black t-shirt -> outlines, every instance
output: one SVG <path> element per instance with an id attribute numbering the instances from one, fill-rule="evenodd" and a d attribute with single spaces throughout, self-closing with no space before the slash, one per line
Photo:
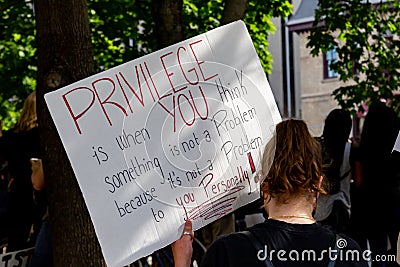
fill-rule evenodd
<path id="1" fill-rule="evenodd" d="M 202 267 L 227 266 L 231 267 L 240 266 L 249 266 L 260 267 L 265 266 L 261 258 L 266 254 L 275 267 L 305 266 L 309 267 L 314 266 L 327 266 L 331 255 L 334 257 L 335 241 L 335 234 L 327 226 L 322 226 L 318 223 L 310 224 L 291 224 L 275 220 L 266 220 L 264 223 L 258 224 L 248 229 L 253 235 L 260 242 L 264 249 L 263 253 L 258 253 L 247 237 L 240 233 L 234 233 L 229 235 L 223 236 L 215 241 L 208 250 L 201 264 Z M 363 259 L 363 255 L 361 249 L 355 241 L 345 236 L 339 236 L 344 240 L 339 240 L 342 252 L 337 253 L 336 267 L 355 266 L 366 267 L 367 263 Z M 357 261 L 357 253 L 360 259 Z"/>
<path id="2" fill-rule="evenodd" d="M 15 132 L 11 130 L 5 133 L 0 139 L 0 154 L 2 154 L 2 158 L 8 162 L 8 170 L 10 174 L 10 178 L 13 178 L 13 182 L 11 186 L 10 199 L 10 205 L 23 206 L 30 205 L 26 202 L 33 203 L 33 188 L 31 180 L 31 167 L 30 158 L 40 158 L 39 151 L 39 132 L 37 126 L 28 131 L 22 132 Z"/>

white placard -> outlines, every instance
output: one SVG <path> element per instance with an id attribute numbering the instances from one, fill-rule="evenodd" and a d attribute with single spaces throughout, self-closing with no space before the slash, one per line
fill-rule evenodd
<path id="1" fill-rule="evenodd" d="M 34 252 L 34 248 L 30 248 L 17 251 L 14 251 L 3 254 L 0 255 L 0 267 L 27 267 Z"/>
<path id="2" fill-rule="evenodd" d="M 392 151 L 395 151 L 400 152 L 400 131 L 399 131 L 395 144 Z"/>
<path id="3" fill-rule="evenodd" d="M 281 119 L 269 85 L 244 23 L 238 21 L 192 38 L 85 79 L 45 95 L 45 99 L 80 186 L 108 266 L 124 266 L 171 243 L 180 237 L 185 218 L 192 219 L 194 229 L 198 229 L 259 197 L 259 182 L 256 173 L 260 166 L 260 158 L 266 143 L 272 136 L 275 126 Z"/>

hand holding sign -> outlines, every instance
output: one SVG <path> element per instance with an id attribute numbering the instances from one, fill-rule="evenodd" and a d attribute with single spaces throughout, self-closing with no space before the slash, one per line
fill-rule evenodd
<path id="1" fill-rule="evenodd" d="M 109 266 L 123 266 L 175 241 L 181 236 L 185 219 L 192 219 L 194 231 L 259 197 L 259 183 L 255 173 L 260 164 L 260 158 L 265 145 L 272 136 L 274 126 L 280 121 L 280 116 L 264 73 L 245 26 L 242 22 L 235 22 L 95 75 L 45 95 L 47 104 L 70 160 L 86 202 L 105 258 Z"/>
<path id="2" fill-rule="evenodd" d="M 194 234 L 192 228 L 192 222 L 190 221 L 186 221 L 184 225 L 183 233 L 180 239 L 179 239 L 172 244 L 172 249 L 174 260 L 174 266 L 177 267 L 181 267 L 190 266 L 191 264 L 191 260 L 193 252 L 193 246 L 192 248 L 193 238 Z"/>

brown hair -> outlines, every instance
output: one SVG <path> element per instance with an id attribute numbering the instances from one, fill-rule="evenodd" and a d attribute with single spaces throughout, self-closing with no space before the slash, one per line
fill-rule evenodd
<path id="1" fill-rule="evenodd" d="M 271 197 L 277 199 L 278 203 L 286 203 L 289 197 L 303 195 L 307 197 L 313 196 L 317 192 L 323 193 L 324 191 L 319 185 L 322 174 L 322 158 L 320 145 L 309 133 L 306 123 L 303 120 L 289 119 L 279 123 L 276 127 L 275 137 L 270 140 L 265 149 L 263 156 L 262 174 L 268 173 L 262 183 L 261 191 Z"/>
<path id="2" fill-rule="evenodd" d="M 22 132 L 27 131 L 37 126 L 38 126 L 37 120 L 36 105 L 36 92 L 32 92 L 26 99 L 24 103 L 24 105 L 19 118 L 17 122 L 14 127 L 14 131 L 17 132 Z"/>

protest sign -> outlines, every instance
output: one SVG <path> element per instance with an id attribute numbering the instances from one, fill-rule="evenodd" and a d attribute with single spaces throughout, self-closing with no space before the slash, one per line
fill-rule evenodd
<path id="1" fill-rule="evenodd" d="M 33 254 L 34 250 L 34 248 L 29 248 L 23 250 L 15 251 L 3 254 L 0 255 L 0 267 L 27 267 L 29 264 L 30 259 Z"/>
<path id="2" fill-rule="evenodd" d="M 399 132 L 396 140 L 392 151 L 392 155 L 397 158 L 400 159 L 400 130 Z"/>
<path id="3" fill-rule="evenodd" d="M 272 138 L 275 125 L 281 120 L 274 98 L 244 23 L 240 21 L 213 30 L 87 78 L 45 95 L 45 99 L 80 186 L 108 266 L 123 266 L 169 244 L 179 238 L 186 218 L 193 220 L 193 228 L 197 229 L 246 204 L 259 198 L 259 181 L 257 173 L 265 144 Z"/>

